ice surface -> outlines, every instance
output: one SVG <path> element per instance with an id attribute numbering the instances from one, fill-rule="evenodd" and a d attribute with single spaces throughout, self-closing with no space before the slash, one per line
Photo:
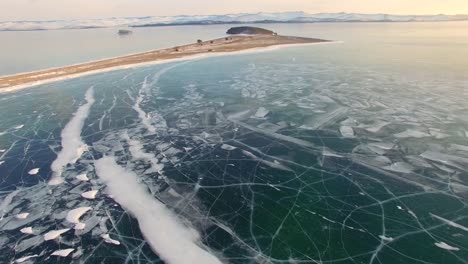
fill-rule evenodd
<path id="1" fill-rule="evenodd" d="M 468 146 L 464 145 L 455 144 L 451 144 L 450 147 L 452 149 L 459 151 L 468 152 Z"/>
<path id="2" fill-rule="evenodd" d="M 313 122 L 309 124 L 305 124 L 299 127 L 301 128 L 311 130 L 316 130 L 321 129 L 332 123 L 337 120 L 344 116 L 347 112 L 349 110 L 345 107 L 339 107 L 335 109 L 324 114 L 313 120 Z"/>
<path id="3" fill-rule="evenodd" d="M 414 167 L 407 163 L 403 162 L 398 162 L 389 166 L 383 167 L 383 169 L 397 172 L 406 173 L 411 173 L 414 169 Z"/>
<path id="4" fill-rule="evenodd" d="M 39 246 L 45 241 L 43 237 L 44 236 L 33 236 L 35 237 L 28 238 L 23 240 L 16 244 L 14 248 L 15 252 L 16 252 L 20 253 L 25 251 Z"/>
<path id="5" fill-rule="evenodd" d="M 15 191 L 14 191 L 5 196 L 1 203 L 0 204 L 0 212 L 2 213 L 2 217 L 0 218 L 3 218 L 4 214 L 8 213 L 12 208 L 9 208 L 9 206 L 11 203 L 13 199 L 20 191 L 21 190 L 17 190 Z"/>
<path id="6" fill-rule="evenodd" d="M 428 137 L 432 136 L 428 133 L 423 131 L 413 130 L 411 129 L 409 129 L 405 131 L 394 135 L 396 136 L 394 137 L 401 138 L 420 138 Z"/>
<path id="7" fill-rule="evenodd" d="M 378 122 L 370 126 L 365 126 L 366 130 L 373 133 L 378 133 L 381 129 L 390 124 L 389 122 L 382 121 L 378 121 Z"/>
<path id="8" fill-rule="evenodd" d="M 105 263 L 199 263 L 396 263 L 465 263 L 468 256 L 466 247 L 468 180 L 466 136 L 466 96 L 462 96 L 466 82 L 458 83 L 452 74 L 441 74 L 436 78 L 418 75 L 409 67 L 407 76 L 345 62 L 331 63 L 327 53 L 336 48 L 303 48 L 236 58 L 216 58 L 183 64 L 169 63 L 90 76 L 0 96 L 3 112 L 15 111 L 0 118 L 1 129 L 0 161 L 6 161 L 0 168 L 0 254 L 9 264 L 21 257 L 38 254 L 37 258 L 24 262 Z M 86 121 L 71 133 L 81 142 L 76 150 L 82 154 L 74 163 L 64 164 L 60 179 L 65 183 L 52 187 L 43 182 L 51 173 L 48 169 L 59 149 L 65 127 L 78 117 Z M 95 100 L 86 116 L 77 113 L 90 102 L 82 97 L 92 87 Z M 52 252 L 69 248 L 76 249 L 64 259 L 50 257 Z M 459 250 L 429 249 L 440 240 Z M 85 213 L 77 212 L 70 224 L 67 215 L 78 208 L 93 208 Z M 38 177 L 29 177 L 28 171 L 39 167 Z M 299 56 L 304 51 L 313 53 L 315 49 L 319 52 L 313 56 Z M 145 114 L 146 122 L 134 108 L 135 104 Z M 25 220 L 14 217 L 29 212 Z M 27 124 L 18 131 L 13 128 L 21 124 Z M 155 129 L 153 134 L 147 128 L 148 123 Z"/>
<path id="9" fill-rule="evenodd" d="M 448 154 L 431 151 L 427 151 L 423 153 L 420 156 L 426 159 L 443 163 L 450 164 L 450 162 L 456 162 L 464 164 L 468 164 L 468 158 L 460 157 Z"/>
<path id="10" fill-rule="evenodd" d="M 458 224 L 455 222 L 444 218 L 431 213 L 430 215 L 435 218 L 443 222 L 444 222 L 450 226 L 454 227 L 455 228 L 462 229 L 460 230 L 467 231 L 468 233 L 468 227 L 466 227 L 462 225 Z"/>

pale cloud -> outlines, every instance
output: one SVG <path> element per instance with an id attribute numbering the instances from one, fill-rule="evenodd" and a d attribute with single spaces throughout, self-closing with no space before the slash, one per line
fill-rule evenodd
<path id="1" fill-rule="evenodd" d="M 468 13 L 468 0 L 345 0 L 232 0 L 228 1 L 220 0 L 1 0 L 0 20 L 38 20 L 95 18 L 133 16 L 154 16 L 188 14 L 218 14 L 248 12 L 257 12 L 304 11 L 312 13 L 327 12 L 391 13 L 396 14 L 436 14 L 440 13 L 453 14 Z"/>

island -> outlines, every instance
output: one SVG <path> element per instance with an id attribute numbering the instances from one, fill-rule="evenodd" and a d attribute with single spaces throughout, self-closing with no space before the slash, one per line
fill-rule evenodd
<path id="1" fill-rule="evenodd" d="M 265 29 L 257 27 L 243 26 L 239 27 L 233 27 L 229 29 L 226 33 L 230 35 L 236 35 L 240 34 L 247 35 L 276 35 L 276 33 L 270 30 Z"/>
<path id="2" fill-rule="evenodd" d="M 131 32 L 133 31 L 125 29 L 121 29 L 118 31 L 118 35 L 123 36 L 129 35 L 133 33 Z"/>
<path id="3" fill-rule="evenodd" d="M 300 37 L 275 35 L 269 34 L 258 34 L 256 35 L 241 35 L 225 37 L 206 41 L 196 40 L 191 44 L 130 55 L 79 64 L 58 68 L 6 76 L 0 76 L 0 92 L 10 91 L 31 86 L 57 81 L 108 71 L 133 67 L 176 59 L 182 59 L 207 54 L 219 54 L 242 51 L 253 49 L 284 45 L 307 44 L 320 43 L 329 41 L 320 39 Z"/>

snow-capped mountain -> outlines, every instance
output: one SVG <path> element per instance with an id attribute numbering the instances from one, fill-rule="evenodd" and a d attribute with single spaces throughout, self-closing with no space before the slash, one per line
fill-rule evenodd
<path id="1" fill-rule="evenodd" d="M 401 15 L 379 14 L 339 13 L 326 13 L 310 14 L 303 12 L 289 12 L 271 13 L 261 12 L 251 14 L 247 13 L 219 15 L 209 15 L 203 16 L 199 15 L 191 16 L 186 15 L 176 16 L 156 16 L 121 18 L 92 19 L 86 20 L 63 20 L 41 21 L 12 21 L 0 22 L 0 31 L 44 30 L 65 29 L 74 29 L 129 26 L 134 27 L 177 25 L 210 24 L 254 23 L 303 23 L 326 22 L 412 22 L 435 21 L 461 21 L 468 20 L 468 15 Z"/>

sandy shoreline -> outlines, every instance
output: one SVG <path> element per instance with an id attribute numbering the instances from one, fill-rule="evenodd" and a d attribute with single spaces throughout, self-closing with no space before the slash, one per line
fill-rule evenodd
<path id="1" fill-rule="evenodd" d="M 258 35 L 256 36 L 236 36 L 211 40 L 200 43 L 197 43 L 170 48 L 134 54 L 91 62 L 72 65 L 64 67 L 6 76 L 0 76 L 0 93 L 9 92 L 42 84 L 66 80 L 83 76 L 105 72 L 170 62 L 175 61 L 185 60 L 239 53 L 266 51 L 283 47 L 324 43 L 329 43 L 329 41 L 319 39 L 295 37 L 283 36 Z"/>

